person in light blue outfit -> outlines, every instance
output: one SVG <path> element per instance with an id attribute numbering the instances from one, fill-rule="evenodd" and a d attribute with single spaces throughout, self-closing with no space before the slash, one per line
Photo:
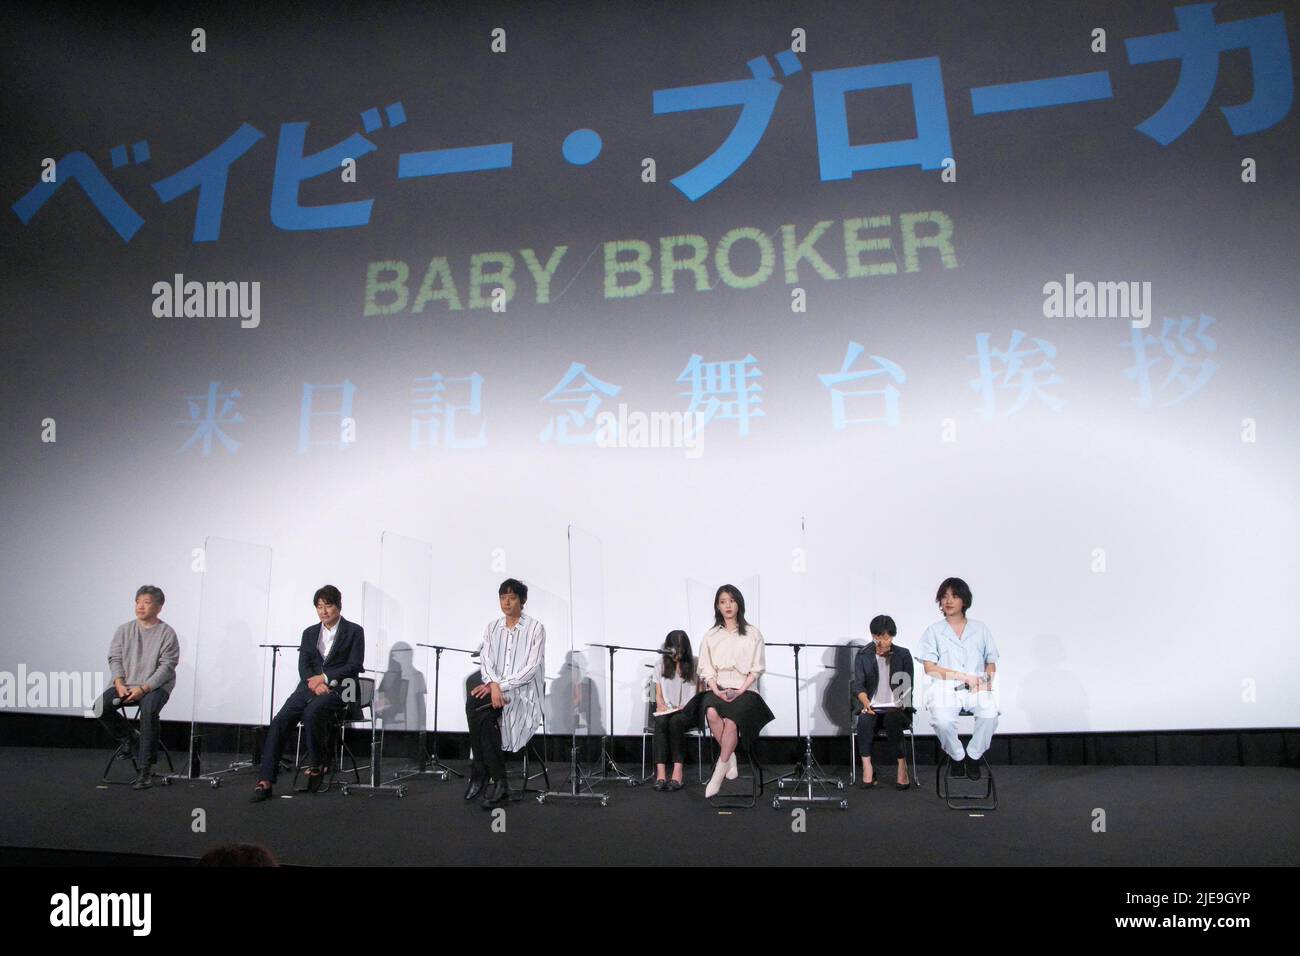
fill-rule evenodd
<path id="1" fill-rule="evenodd" d="M 951 776 L 979 779 L 981 775 L 979 762 L 989 748 L 999 718 L 992 690 L 999 653 L 990 631 L 982 622 L 965 617 L 973 599 L 969 586 L 959 578 L 948 578 L 939 587 L 935 598 L 945 618 L 929 626 L 920 640 L 917 656 L 931 680 L 927 703 L 935 731 L 945 752 L 951 760 Z M 964 750 L 957 732 L 957 718 L 963 708 L 975 714 L 974 731 Z"/>

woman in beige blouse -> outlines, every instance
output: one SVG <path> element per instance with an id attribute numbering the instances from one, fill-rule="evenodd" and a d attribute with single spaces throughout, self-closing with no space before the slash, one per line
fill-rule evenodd
<path id="1" fill-rule="evenodd" d="M 765 667 L 764 640 L 759 629 L 745 620 L 744 598 L 737 588 L 728 584 L 719 588 L 715 596 L 715 624 L 702 638 L 699 659 L 699 676 L 708 686 L 699 704 L 704 710 L 711 732 L 720 745 L 721 753 L 705 792 L 710 799 L 720 790 L 723 778 L 734 779 L 739 775 L 735 754 L 740 738 L 751 742 L 774 716 L 763 699 L 753 688 Z"/>

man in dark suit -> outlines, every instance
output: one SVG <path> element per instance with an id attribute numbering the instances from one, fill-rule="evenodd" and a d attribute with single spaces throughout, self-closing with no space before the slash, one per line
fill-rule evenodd
<path id="1" fill-rule="evenodd" d="M 852 692 L 862 708 L 858 716 L 858 736 L 861 746 L 863 776 L 860 785 L 873 788 L 875 782 L 871 759 L 872 741 L 878 728 L 883 728 L 890 751 L 898 761 L 897 788 L 906 790 L 910 785 L 903 744 L 903 731 L 911 725 L 914 672 L 913 660 L 908 649 L 893 643 L 896 632 L 895 622 L 888 615 L 878 615 L 870 623 L 873 645 L 860 651 L 855 659 Z"/>
<path id="2" fill-rule="evenodd" d="M 307 753 L 308 790 L 314 792 L 319 788 L 328 744 L 329 719 L 346 710 L 348 702 L 358 700 L 358 678 L 364 661 L 364 633 L 362 627 L 341 617 L 341 592 L 335 587 L 327 584 L 315 593 L 312 600 L 321 623 L 304 629 L 299 654 L 300 683 L 271 722 L 263 749 L 260 776 L 251 802 L 261 802 L 270 799 L 281 754 L 288 737 L 300 720 L 303 724 Z"/>

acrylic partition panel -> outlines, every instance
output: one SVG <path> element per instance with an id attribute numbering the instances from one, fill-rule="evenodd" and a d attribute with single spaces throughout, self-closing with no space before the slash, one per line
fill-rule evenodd
<path id="1" fill-rule="evenodd" d="M 548 700 L 557 731 L 597 739 L 590 747 L 590 754 L 598 752 L 598 738 L 606 733 L 607 713 L 605 649 L 590 645 L 606 643 L 605 616 L 604 547 L 600 538 L 571 524 L 568 529 L 569 599 L 569 640 Z"/>
<path id="2" fill-rule="evenodd" d="M 431 725 L 431 651 L 421 645 L 429 644 L 432 607 L 433 548 L 431 543 L 386 530 L 381 536 L 381 554 L 379 584 L 375 590 L 367 592 L 367 659 L 380 673 L 370 674 L 376 681 L 375 716 L 385 730 L 422 730 Z"/>
<path id="3" fill-rule="evenodd" d="M 203 773 L 222 768 L 208 765 L 204 728 L 212 724 L 240 725 L 236 750 L 251 752 L 251 735 L 241 730 L 268 723 L 271 704 L 271 651 L 259 645 L 291 642 L 286 640 L 268 641 L 268 621 L 272 556 L 270 547 L 211 536 L 205 541 L 198 624 L 193 655 L 193 690 L 192 733 Z M 284 651 L 280 657 L 276 673 L 276 707 L 298 682 L 296 651 Z"/>

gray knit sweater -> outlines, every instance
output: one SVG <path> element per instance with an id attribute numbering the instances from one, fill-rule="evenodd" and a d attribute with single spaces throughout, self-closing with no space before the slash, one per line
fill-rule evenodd
<path id="1" fill-rule="evenodd" d="M 175 684 L 175 672 L 179 659 L 179 643 L 175 631 L 161 619 L 153 628 L 143 628 L 137 619 L 118 626 L 111 643 L 108 658 L 111 676 L 114 680 L 121 679 L 129 686 L 147 685 L 151 690 L 161 688 L 170 694 Z"/>

